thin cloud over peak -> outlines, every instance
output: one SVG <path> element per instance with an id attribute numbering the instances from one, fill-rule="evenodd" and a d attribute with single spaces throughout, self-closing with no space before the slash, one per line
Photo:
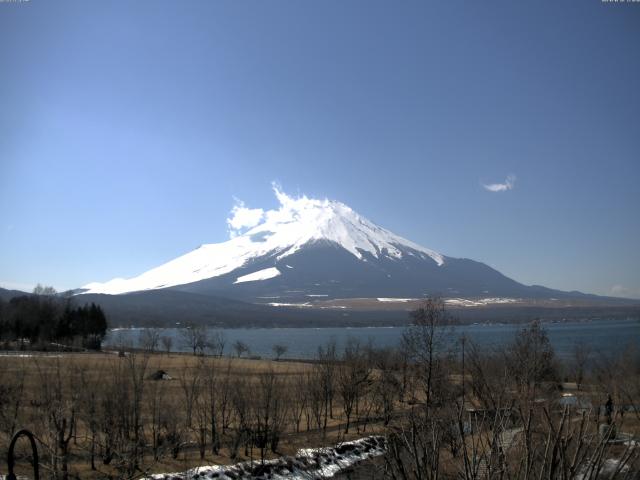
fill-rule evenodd
<path id="1" fill-rule="evenodd" d="M 260 223 L 264 215 L 264 210 L 260 208 L 252 209 L 246 207 L 243 201 L 235 198 L 235 204 L 230 212 L 230 216 L 227 220 L 227 223 L 230 237 L 233 238 L 239 234 L 243 228 L 251 228 Z"/>
<path id="2" fill-rule="evenodd" d="M 511 190 L 515 187 L 516 175 L 510 174 L 506 178 L 504 183 L 482 184 L 484 189 L 491 192 L 501 192 Z"/>
<path id="3" fill-rule="evenodd" d="M 630 288 L 626 286 L 620 284 L 616 284 L 611 287 L 610 291 L 611 295 L 618 297 L 629 298 L 640 298 L 640 288 Z"/>

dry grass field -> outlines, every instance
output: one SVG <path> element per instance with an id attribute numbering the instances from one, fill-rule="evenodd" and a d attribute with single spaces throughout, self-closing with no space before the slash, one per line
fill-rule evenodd
<path id="1" fill-rule="evenodd" d="M 353 427 L 345 434 L 345 419 L 338 398 L 334 399 L 329 418 L 318 425 L 318 417 L 324 411 L 313 411 L 301 390 L 315 379 L 317 366 L 304 362 L 202 357 L 184 354 L 129 353 L 123 358 L 114 353 L 76 354 L 78 353 L 0 355 L 0 383 L 20 385 L 18 392 L 8 392 L 17 403 L 4 404 L 3 433 L 0 439 L 0 450 L 5 457 L 9 438 L 6 434 L 13 408 L 16 414 L 13 430 L 27 428 L 34 432 L 39 440 L 40 457 L 46 471 L 47 457 L 63 454 L 55 436 L 62 429 L 60 422 L 67 420 L 65 435 L 70 437 L 67 455 L 69 477 L 93 478 L 118 477 L 123 475 L 122 466 L 130 452 L 116 452 L 127 439 L 113 441 L 114 458 L 107 464 L 109 435 L 125 435 L 119 429 L 136 428 L 126 423 L 139 422 L 139 443 L 143 446 L 137 467 L 142 472 L 182 471 L 197 465 L 223 464 L 260 458 L 261 452 L 246 439 L 235 438 L 239 423 L 251 423 L 254 430 L 277 430 L 279 437 L 276 453 L 265 447 L 264 458 L 294 454 L 299 448 L 331 445 L 344 440 L 357 438 L 380 431 L 382 426 L 370 406 L 364 414 L 352 418 Z M 211 447 L 211 415 L 217 416 L 220 447 L 216 454 Z M 258 417 L 262 414 L 279 416 L 277 424 L 262 426 Z M 265 399 L 265 395 L 280 403 L 261 410 L 257 403 Z M 206 429 L 204 455 L 200 456 L 199 439 L 202 428 Z M 19 472 L 29 473 L 28 461 L 18 461 Z M 246 449 L 241 444 L 233 455 L 231 443 L 250 443 Z M 108 397 L 122 398 L 122 404 L 107 402 Z M 157 455 L 153 455 L 154 435 L 158 444 Z M 139 414 L 135 398 L 137 389 L 140 395 Z M 165 372 L 164 379 L 153 379 L 159 372 Z M 18 451 L 25 451 L 26 442 L 20 442 Z M 91 466 L 92 447 L 94 451 L 94 471 Z M 168 440 L 175 431 L 180 438 Z M 239 389 L 246 402 L 236 396 Z M 91 447 L 92 428 L 96 438 Z M 294 416 L 300 419 L 298 429 Z"/>

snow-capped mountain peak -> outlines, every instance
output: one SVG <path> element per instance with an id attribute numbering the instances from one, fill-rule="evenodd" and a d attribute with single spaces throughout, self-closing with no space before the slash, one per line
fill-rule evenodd
<path id="1" fill-rule="evenodd" d="M 231 240 L 222 243 L 206 244 L 195 250 L 131 279 L 115 279 L 105 283 L 92 283 L 83 287 L 85 293 L 98 293 L 117 294 L 135 291 L 163 288 L 191 283 L 227 274 L 255 260 L 268 255 L 274 255 L 277 261 L 297 252 L 305 246 L 318 242 L 330 242 L 338 245 L 360 260 L 366 260 L 367 254 L 379 259 L 383 256 L 393 259 L 399 259 L 406 255 L 416 255 L 432 260 L 441 267 L 446 259 L 438 253 L 409 241 L 377 225 L 358 214 L 345 204 L 336 201 L 312 199 L 305 196 L 296 198 L 289 196 L 275 185 L 274 192 L 280 204 L 280 208 L 264 212 L 260 209 L 248 209 L 242 204 L 234 208 L 227 222 L 231 230 Z M 239 283 L 272 278 L 280 274 L 275 266 L 270 268 L 267 275 L 246 278 L 240 277 Z"/>
<path id="2" fill-rule="evenodd" d="M 267 212 L 263 222 L 241 235 L 251 238 L 259 237 L 284 248 L 280 258 L 293 253 L 308 242 L 325 240 L 337 243 L 358 258 L 362 258 L 363 251 L 378 257 L 385 249 L 388 256 L 398 258 L 402 256 L 402 246 L 424 253 L 441 265 L 444 261 L 441 255 L 398 236 L 389 231 L 378 226 L 358 214 L 345 204 L 335 201 L 310 199 L 305 196 L 293 199 L 275 187 L 276 195 L 281 205 L 279 209 Z"/>

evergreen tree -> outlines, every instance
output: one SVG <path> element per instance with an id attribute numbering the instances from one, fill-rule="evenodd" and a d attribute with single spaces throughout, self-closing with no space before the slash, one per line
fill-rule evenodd
<path id="1" fill-rule="evenodd" d="M 100 349 L 103 340 L 107 332 L 107 322 L 106 317 L 101 307 L 95 304 L 80 306 L 73 306 L 70 300 L 61 298 L 52 288 L 38 285 L 32 295 L 25 295 L 13 298 L 6 304 L 0 302 L 0 339 L 19 340 L 24 348 L 25 342 L 34 345 L 44 342 L 62 343 L 69 344 L 77 342 L 90 349 Z"/>

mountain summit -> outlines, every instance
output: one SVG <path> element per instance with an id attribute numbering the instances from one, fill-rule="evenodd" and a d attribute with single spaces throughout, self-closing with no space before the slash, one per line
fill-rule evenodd
<path id="1" fill-rule="evenodd" d="M 277 210 L 248 209 L 241 203 L 234 208 L 228 221 L 232 238 L 224 243 L 202 245 L 197 249 L 131 279 L 114 279 L 105 283 L 93 283 L 83 286 L 82 293 L 114 295 L 133 292 L 167 289 L 246 300 L 276 304 L 283 301 L 340 298 L 409 297 L 420 298 L 426 295 L 491 297 L 514 296 L 536 298 L 562 294 L 542 287 L 528 287 L 508 278 L 486 265 L 472 260 L 447 257 L 401 237 L 371 222 L 340 202 L 288 196 L 278 188 L 273 188 L 281 206 Z"/>

